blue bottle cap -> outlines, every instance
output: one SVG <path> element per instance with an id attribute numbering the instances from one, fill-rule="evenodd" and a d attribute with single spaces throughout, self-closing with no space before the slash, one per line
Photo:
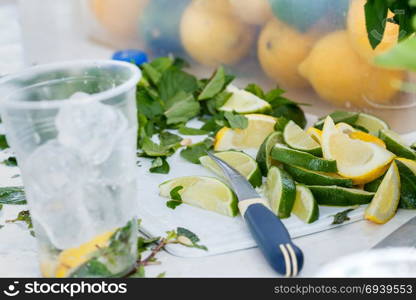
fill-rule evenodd
<path id="1" fill-rule="evenodd" d="M 143 51 L 134 49 L 128 49 L 124 50 L 118 51 L 113 54 L 112 59 L 115 60 L 123 61 L 133 63 L 137 65 L 141 65 L 148 62 L 148 58 L 147 54 Z"/>

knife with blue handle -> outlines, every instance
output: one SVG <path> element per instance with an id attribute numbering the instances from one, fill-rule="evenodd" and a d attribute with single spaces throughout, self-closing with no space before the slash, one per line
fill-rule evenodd
<path id="1" fill-rule="evenodd" d="M 239 201 L 238 207 L 250 230 L 252 235 L 268 262 L 275 271 L 282 275 L 289 277 L 296 276 L 302 268 L 304 260 L 302 251 L 293 243 L 287 230 L 279 218 L 270 209 L 267 201 L 261 198 L 249 182 L 237 171 L 225 162 L 211 153 L 207 153 L 222 170 L 226 177 L 229 181 Z"/>

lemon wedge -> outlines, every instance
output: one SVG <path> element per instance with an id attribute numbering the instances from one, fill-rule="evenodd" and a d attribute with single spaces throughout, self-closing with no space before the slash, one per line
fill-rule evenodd
<path id="1" fill-rule="evenodd" d="M 274 131 L 274 127 L 276 123 L 276 118 L 267 115 L 257 114 L 248 114 L 246 116 L 248 120 L 248 127 L 244 129 L 233 129 L 225 127 L 219 130 L 215 138 L 214 151 L 224 151 L 233 149 L 235 150 L 254 149 L 258 149 L 266 138 L 270 134 Z"/>
<path id="2" fill-rule="evenodd" d="M 364 184 L 370 182 L 379 177 L 388 169 L 388 164 L 394 159 L 395 155 L 382 147 L 374 143 L 351 138 L 348 134 L 336 127 L 331 117 L 327 117 L 324 124 L 322 139 L 322 147 L 324 159 L 332 160 L 336 160 L 339 174 L 344 177 L 352 179 L 355 184 Z"/>
<path id="3" fill-rule="evenodd" d="M 366 210 L 364 215 L 365 219 L 372 221 L 379 224 L 383 224 L 390 220 L 395 214 L 397 210 L 399 204 L 400 198 L 400 193 L 401 185 L 399 172 L 398 168 L 395 162 L 393 162 L 390 167 L 377 191 L 372 201 Z"/>

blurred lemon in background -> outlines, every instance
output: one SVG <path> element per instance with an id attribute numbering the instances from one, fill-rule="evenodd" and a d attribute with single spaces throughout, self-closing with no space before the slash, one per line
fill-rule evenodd
<path id="1" fill-rule="evenodd" d="M 397 44 L 399 33 L 399 25 L 390 22 L 386 22 L 384 37 L 382 32 L 372 32 L 373 37 L 375 37 L 382 41 L 380 43 L 374 50 L 371 46 L 368 37 L 366 26 L 366 20 L 364 6 L 366 4 L 366 0 L 352 0 L 347 18 L 348 30 L 348 34 L 352 44 L 352 46 L 359 55 L 369 62 L 372 63 L 375 56 L 387 51 Z M 388 18 L 393 17 L 393 13 L 389 11 Z"/>
<path id="2" fill-rule="evenodd" d="M 136 38 L 137 30 L 137 24 L 139 19 L 142 14 L 144 9 L 150 0 L 92 0 L 90 3 L 92 12 L 102 26 L 112 34 L 128 38 Z"/>
<path id="3" fill-rule="evenodd" d="M 263 25 L 272 17 L 272 13 L 270 5 L 268 1 L 269 0 L 229 0 L 232 6 L 234 13 L 245 22 L 250 24 L 257 25 Z"/>
<path id="4" fill-rule="evenodd" d="M 244 23 L 234 16 L 228 5 L 228 1 L 198 0 L 192 2 L 187 8 L 183 15 L 180 26 L 180 33 L 183 46 L 191 57 L 201 64 L 208 66 L 217 66 L 221 64 L 231 65 L 237 63 L 249 52 L 254 40 L 254 28 Z"/>
<path id="5" fill-rule="evenodd" d="M 308 86 L 308 81 L 299 74 L 298 69 L 299 64 L 307 57 L 315 40 L 315 34 L 302 33 L 284 23 L 274 18 L 265 25 L 261 32 L 258 42 L 258 55 L 260 63 L 265 73 L 271 78 L 275 80 L 284 88 L 302 88 Z"/>

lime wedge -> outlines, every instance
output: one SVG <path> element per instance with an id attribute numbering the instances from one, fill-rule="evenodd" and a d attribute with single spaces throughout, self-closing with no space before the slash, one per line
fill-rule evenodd
<path id="1" fill-rule="evenodd" d="M 291 165 L 285 164 L 284 168 L 292 177 L 296 181 L 308 185 L 324 185 L 328 186 L 335 185 L 345 187 L 352 187 L 354 182 L 350 179 L 344 178 L 334 173 L 327 173 L 315 171 L 308 170 L 303 168 Z"/>
<path id="2" fill-rule="evenodd" d="M 368 130 L 368 134 L 369 133 L 375 136 L 378 136 L 380 130 L 386 129 L 390 128 L 388 124 L 384 121 L 372 115 L 363 113 L 360 113 L 357 120 L 354 125 L 358 127 L 362 127 Z"/>
<path id="3" fill-rule="evenodd" d="M 379 135 L 380 139 L 384 141 L 386 145 L 388 150 L 389 150 L 395 154 L 400 157 L 406 158 L 414 160 L 416 159 L 416 151 L 411 148 L 408 146 L 406 144 L 403 140 L 400 135 L 391 130 L 385 129 L 384 129 L 380 131 Z"/>
<path id="4" fill-rule="evenodd" d="M 397 210 L 399 204 L 400 198 L 400 178 L 399 171 L 395 162 L 393 162 L 390 167 L 383 180 L 373 199 L 368 207 L 367 207 L 364 215 L 365 219 L 372 221 L 376 223 L 383 224 L 389 221 L 395 214 Z"/>
<path id="5" fill-rule="evenodd" d="M 263 113 L 271 111 L 272 107 L 268 102 L 263 100 L 255 95 L 247 91 L 243 90 L 231 85 L 229 85 L 226 90 L 232 94 L 232 95 L 223 106 L 218 109 L 221 111 L 227 111 L 231 112 L 234 111 L 238 113 L 244 114 L 257 113 Z"/>
<path id="6" fill-rule="evenodd" d="M 347 188 L 335 186 L 309 186 L 319 205 L 336 206 L 352 206 L 356 205 L 367 204 L 371 201 L 374 196 L 374 193 L 369 192 L 357 189 Z"/>
<path id="7" fill-rule="evenodd" d="M 397 158 L 396 163 L 399 170 L 400 177 L 401 183 L 401 191 L 400 204 L 399 204 L 401 208 L 412 209 L 416 209 L 416 161 L 402 158 Z"/>
<path id="8" fill-rule="evenodd" d="M 259 187 L 262 183 L 262 177 L 261 172 L 255 160 L 250 156 L 242 152 L 234 151 L 217 152 L 215 155 L 233 167 L 251 183 L 254 187 Z M 201 164 L 206 168 L 211 171 L 215 174 L 225 179 L 223 172 L 219 166 L 208 156 L 202 156 L 200 159 Z"/>
<path id="9" fill-rule="evenodd" d="M 269 170 L 265 187 L 265 194 L 268 199 L 270 203 L 270 207 L 275 214 L 281 218 L 285 218 L 290 217 L 291 212 L 294 204 L 296 193 L 296 186 L 294 182 L 290 176 L 283 170 L 277 167 L 273 166 Z"/>
<path id="10" fill-rule="evenodd" d="M 280 132 L 276 131 L 276 132 L 271 133 L 264 141 L 262 145 L 261 145 L 257 154 L 256 160 L 261 170 L 263 175 L 266 176 L 270 168 L 274 163 L 276 164 L 271 157 L 271 151 L 274 145 L 278 143 L 282 143 L 283 141 L 283 134 Z"/>
<path id="11" fill-rule="evenodd" d="M 337 164 L 335 160 L 327 160 L 320 158 L 316 157 L 309 153 L 293 149 L 286 146 L 278 143 L 273 148 L 271 154 L 272 158 L 280 162 L 297 166 L 302 167 L 309 170 L 325 172 L 333 173 L 337 172 Z"/>
<path id="12" fill-rule="evenodd" d="M 296 150 L 307 152 L 317 156 L 322 156 L 322 150 L 319 143 L 317 142 L 307 133 L 293 121 L 289 121 L 289 122 L 285 127 L 283 132 L 283 136 L 286 143 L 290 147 Z"/>
<path id="13" fill-rule="evenodd" d="M 197 207 L 215 212 L 227 216 L 236 216 L 238 213 L 237 199 L 234 193 L 228 186 L 218 179 L 210 177 L 196 176 L 189 176 L 172 179 L 159 185 L 159 191 L 161 196 L 169 198 L 170 197 L 170 193 L 175 187 L 182 186 L 183 188 L 179 192 L 184 203 Z"/>
<path id="14" fill-rule="evenodd" d="M 319 218 L 319 210 L 318 205 L 314 197 L 309 188 L 301 184 L 296 184 L 296 196 L 295 201 L 292 212 L 301 220 L 307 223 L 312 223 Z"/>

